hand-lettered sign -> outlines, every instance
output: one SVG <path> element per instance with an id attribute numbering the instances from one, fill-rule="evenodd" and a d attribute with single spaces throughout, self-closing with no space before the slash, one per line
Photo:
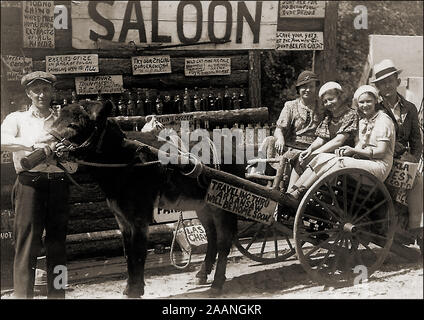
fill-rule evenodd
<path id="1" fill-rule="evenodd" d="M 385 183 L 391 186 L 403 189 L 411 189 L 415 179 L 418 167 L 418 163 L 407 162 L 398 160 L 399 159 L 394 159 L 392 169 L 388 177 L 385 181 Z"/>
<path id="2" fill-rule="evenodd" d="M 277 203 L 269 199 L 230 185 L 213 179 L 211 182 L 205 199 L 207 203 L 236 214 L 265 224 L 269 224 L 273 223 L 273 215 L 275 211 Z"/>
<path id="3" fill-rule="evenodd" d="M 133 75 L 154 74 L 171 73 L 171 60 L 169 55 L 162 55 L 160 56 L 142 56 L 132 57 L 132 65 Z"/>
<path id="4" fill-rule="evenodd" d="M 23 29 L 23 46 L 26 48 L 55 48 L 55 39 L 54 16 L 54 1 L 23 1 L 22 15 Z"/>
<path id="5" fill-rule="evenodd" d="M 2 69 L 6 72 L 6 80 L 11 81 L 20 81 L 23 75 L 32 72 L 33 66 L 33 62 L 31 57 L 27 57 L 8 55 L 3 55 L 2 58 L 4 65 Z"/>
<path id="6" fill-rule="evenodd" d="M 159 208 L 154 210 L 154 222 L 157 223 L 162 223 L 173 222 L 178 221 L 181 211 L 175 210 L 161 209 Z M 182 212 L 183 216 L 183 219 L 192 219 L 197 218 L 196 211 L 184 211 Z"/>
<path id="7" fill-rule="evenodd" d="M 282 18 L 324 18 L 325 14 L 325 1 L 280 1 L 279 16 Z"/>
<path id="8" fill-rule="evenodd" d="M 324 45 L 323 32 L 300 32 L 282 31 L 278 31 L 276 38 L 276 50 L 324 50 Z"/>
<path id="9" fill-rule="evenodd" d="M 75 79 L 76 93 L 80 95 L 91 94 L 96 94 L 100 91 L 102 93 L 123 93 L 123 80 L 122 75 L 105 75 L 103 76 L 94 76 L 76 77 Z"/>
<path id="10" fill-rule="evenodd" d="M 223 75 L 231 75 L 231 58 L 212 57 L 210 58 L 185 58 L 185 76 L 200 76 Z"/>
<path id="11" fill-rule="evenodd" d="M 46 56 L 46 71 L 55 74 L 60 74 L 83 73 L 92 73 L 99 72 L 98 61 L 98 54 L 79 54 L 77 55 L 64 55 L 50 56 Z"/>
<path id="12" fill-rule="evenodd" d="M 13 163 L 12 162 L 12 154 L 11 152 L 3 151 L 1 153 L 1 164 Z"/>
<path id="13" fill-rule="evenodd" d="M 273 49 L 275 45 L 275 34 L 277 30 L 278 6 L 278 1 L 71 1 L 72 32 L 72 46 L 77 49 L 97 49 L 96 41 L 100 39 L 123 43 L 129 43 L 153 45 L 161 44 L 168 45 L 191 45 L 179 49 L 203 50 Z M 225 43 L 217 44 L 221 40 L 229 41 Z"/>

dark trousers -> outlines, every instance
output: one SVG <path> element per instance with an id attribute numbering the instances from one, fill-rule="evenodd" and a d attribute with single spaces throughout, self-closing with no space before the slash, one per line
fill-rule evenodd
<path id="1" fill-rule="evenodd" d="M 63 176 L 47 176 L 46 174 L 20 173 L 17 179 L 13 190 L 15 209 L 14 229 L 15 243 L 14 278 L 14 290 L 16 298 L 32 298 L 34 294 L 34 286 L 37 257 L 41 251 L 43 230 L 46 230 L 44 244 L 46 252 L 47 276 L 47 298 L 64 298 L 65 294 L 64 288 L 54 288 L 54 278 L 60 274 L 54 274 L 54 268 L 58 265 L 66 266 L 66 236 L 69 213 L 69 187 L 67 178 Z"/>

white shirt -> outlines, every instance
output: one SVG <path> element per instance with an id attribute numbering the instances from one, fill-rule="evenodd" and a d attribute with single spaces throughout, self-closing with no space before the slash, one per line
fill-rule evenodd
<path id="1" fill-rule="evenodd" d="M 10 144 L 8 145 L 18 144 L 30 147 L 45 137 L 49 136 L 49 141 L 54 142 L 56 141 L 54 137 L 49 134 L 52 125 L 57 116 L 54 110 L 52 108 L 50 115 L 46 117 L 42 117 L 34 106 L 32 106 L 26 111 L 19 111 L 9 114 L 4 120 L 1 126 L 1 144 Z M 43 162 L 29 171 L 34 172 L 63 172 L 63 170 L 57 167 L 55 159 Z M 25 151 L 22 150 L 13 152 L 13 161 L 15 169 L 17 173 L 24 171 L 20 163 L 21 159 L 31 153 L 31 151 Z M 62 163 L 69 172 L 75 172 L 78 164 L 66 162 L 67 163 Z M 10 141 L 10 137 L 14 137 L 13 141 Z"/>

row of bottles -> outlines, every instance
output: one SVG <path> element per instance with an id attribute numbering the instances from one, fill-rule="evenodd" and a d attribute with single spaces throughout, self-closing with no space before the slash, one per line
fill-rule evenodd
<path id="1" fill-rule="evenodd" d="M 133 90 L 125 90 L 122 94 L 112 95 L 112 99 L 116 107 L 114 111 L 114 116 L 145 116 L 153 114 L 159 115 L 166 114 L 178 114 L 197 111 L 206 111 L 227 110 L 242 109 L 247 107 L 247 101 L 243 87 L 231 93 L 226 85 L 223 95 L 221 91 L 215 94 L 211 87 L 208 92 L 201 91 L 196 87 L 192 93 L 187 87 L 182 94 L 176 94 L 172 97 L 168 93 L 163 96 L 158 92 L 154 98 L 149 90 L 140 88 Z M 56 95 L 53 99 L 53 105 L 57 108 L 62 107 L 68 104 L 70 99 L 70 103 L 76 103 L 80 100 L 75 91 L 72 91 L 70 96 L 59 100 Z M 104 100 L 104 95 L 99 91 L 96 98 L 98 100 Z"/>

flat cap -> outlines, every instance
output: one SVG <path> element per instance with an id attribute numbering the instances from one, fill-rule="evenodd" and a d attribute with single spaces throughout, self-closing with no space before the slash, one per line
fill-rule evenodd
<path id="1" fill-rule="evenodd" d="M 37 71 L 29 73 L 23 76 L 21 80 L 21 83 L 23 86 L 27 86 L 37 80 L 41 80 L 52 84 L 58 79 L 54 75 L 43 71 Z"/>

